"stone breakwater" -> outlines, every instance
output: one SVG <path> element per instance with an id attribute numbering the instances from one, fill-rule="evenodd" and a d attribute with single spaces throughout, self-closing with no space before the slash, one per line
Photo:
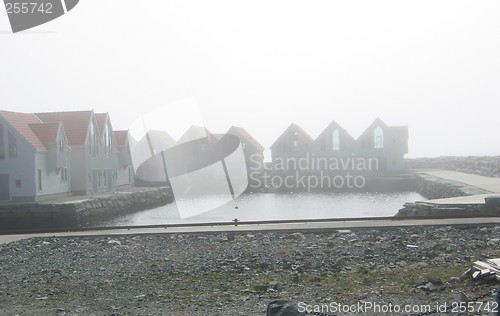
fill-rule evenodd
<path id="1" fill-rule="evenodd" d="M 479 156 L 457 157 L 449 156 L 451 157 L 422 158 L 406 159 L 405 164 L 407 169 L 439 169 L 459 171 L 474 174 L 491 177 L 500 177 L 500 156 Z"/>
<path id="2" fill-rule="evenodd" d="M 456 197 L 490 193 L 490 192 L 462 183 L 433 176 L 425 174 L 418 174 L 415 179 L 417 192 L 419 193 L 428 199 L 438 199 Z"/>
<path id="3" fill-rule="evenodd" d="M 160 206 L 173 202 L 173 195 L 171 189 L 167 187 L 159 188 L 132 188 L 127 191 L 119 191 L 103 196 L 87 197 L 83 197 L 79 200 L 75 197 L 68 201 L 34 203 L 29 204 L 0 205 L 0 230 L 59 228 L 86 227 L 103 221 L 104 220 L 135 212 Z"/>
<path id="4" fill-rule="evenodd" d="M 409 202 L 404 204 L 403 208 L 398 211 L 395 217 L 414 216 L 439 216 L 443 217 L 464 216 L 500 216 L 500 208 L 498 205 L 486 204 L 443 205 L 430 203 L 423 201 L 412 203 Z M 461 183 L 424 174 L 418 174 L 415 179 L 416 183 L 417 191 L 422 195 L 428 199 L 438 199 L 465 196 L 491 193 L 490 192 Z"/>
<path id="5" fill-rule="evenodd" d="M 460 302 L 466 300 L 461 292 L 471 298 L 483 296 L 486 302 L 494 302 L 492 291 L 499 285 L 494 281 L 473 281 L 461 275 L 477 260 L 500 257 L 500 226 L 478 226 L 433 227 L 429 226 L 386 229 L 345 230 L 325 232 L 275 232 L 196 234 L 178 234 L 45 238 L 23 240 L 0 246 L 0 315 L 170 315 L 180 316 L 215 315 L 265 315 L 267 303 L 275 299 L 286 299 L 313 304 L 372 302 L 377 304 L 428 305 L 433 309 L 438 304 Z"/>

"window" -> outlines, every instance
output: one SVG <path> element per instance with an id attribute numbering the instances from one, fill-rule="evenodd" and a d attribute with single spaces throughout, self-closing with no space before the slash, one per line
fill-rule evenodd
<path id="1" fill-rule="evenodd" d="M 93 128 L 93 122 L 90 123 L 90 128 L 88 138 L 88 153 L 91 154 L 92 154 L 93 142 L 94 129 Z"/>
<path id="2" fill-rule="evenodd" d="M 202 151 L 200 152 L 206 152 L 206 144 L 201 144 L 200 150 Z"/>
<path id="3" fill-rule="evenodd" d="M 40 169 L 38 169 L 37 172 L 38 189 L 39 192 L 42 191 L 42 170 Z"/>
<path id="4" fill-rule="evenodd" d="M 6 159 L 5 158 L 4 139 L 3 125 L 0 124 L 0 160 Z"/>
<path id="5" fill-rule="evenodd" d="M 383 129 L 379 126 L 377 126 L 374 130 L 373 135 L 374 133 L 374 147 L 375 149 L 379 149 L 384 148 L 384 138 Z"/>
<path id="6" fill-rule="evenodd" d="M 298 135 L 298 132 L 294 132 L 293 134 L 292 141 L 292 148 L 293 150 L 297 150 L 299 146 L 298 137 L 299 139 Z"/>
<path id="7" fill-rule="evenodd" d="M 332 132 L 332 149 L 335 151 L 340 150 L 340 138 L 339 131 L 340 130 L 336 129 Z"/>
<path id="8" fill-rule="evenodd" d="M 246 147 L 246 143 L 244 142 L 242 142 L 242 148 L 244 151 Z"/>
<path id="9" fill-rule="evenodd" d="M 88 148 L 89 154 L 90 154 L 94 157 L 96 157 L 98 153 L 98 147 L 97 149 L 98 144 L 97 133 L 95 124 L 94 124 L 92 120 L 90 124 L 89 139 L 89 150 Z"/>
<path id="10" fill-rule="evenodd" d="M 15 180 L 15 184 L 16 188 L 21 188 L 22 187 L 22 183 L 21 180 Z"/>
<path id="11" fill-rule="evenodd" d="M 59 140 L 59 151 L 62 152 L 64 151 L 64 144 L 63 140 Z"/>
<path id="12" fill-rule="evenodd" d="M 63 170 L 62 168 L 60 172 L 61 176 L 61 183 L 66 183 L 68 178 L 67 177 L 67 168 L 63 168 Z"/>
<path id="13" fill-rule="evenodd" d="M 106 157 L 110 157 L 111 151 L 111 136 L 109 128 L 109 124 L 105 126 L 104 135 L 104 149 Z"/>
<path id="14" fill-rule="evenodd" d="M 8 142 L 9 154 L 9 158 L 16 158 L 17 156 L 17 141 L 14 135 L 12 135 L 9 131 L 8 136 Z"/>

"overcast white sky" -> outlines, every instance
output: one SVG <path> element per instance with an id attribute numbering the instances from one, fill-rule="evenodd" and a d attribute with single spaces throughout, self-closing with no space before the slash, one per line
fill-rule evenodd
<path id="1" fill-rule="evenodd" d="M 232 124 L 244 127 L 268 148 L 291 122 L 299 124 L 315 138 L 334 118 L 356 138 L 378 116 L 390 125 L 408 125 L 410 133 L 410 157 L 446 155 L 500 155 L 500 1 L 495 1 L 241 1 L 174 1 L 82 0 L 75 8 L 63 17 L 23 33 L 11 34 L 6 11 L 0 9 L 0 109 L 25 112 L 93 109 L 97 112 L 110 112 L 114 129 L 126 129 L 140 114 L 183 99 L 196 100 L 204 123 L 214 132 L 224 132 Z M 166 129 L 176 138 L 184 131 L 166 123 Z M 168 123 L 177 119 L 173 106 Z"/>

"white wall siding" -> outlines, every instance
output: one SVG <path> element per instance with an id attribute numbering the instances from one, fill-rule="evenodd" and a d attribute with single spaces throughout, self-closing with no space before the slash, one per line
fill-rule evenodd
<path id="1" fill-rule="evenodd" d="M 62 181 L 61 175 L 62 169 L 53 169 L 49 170 L 48 153 L 36 153 L 36 169 L 41 169 L 42 181 L 42 190 L 39 190 L 38 185 L 38 178 L 37 181 L 37 192 L 39 196 L 46 195 L 68 193 L 69 191 L 69 179 L 66 182 Z M 69 171 L 67 176 L 69 177 Z"/>
<path id="2" fill-rule="evenodd" d="M 116 181 L 116 185 L 119 186 L 125 185 L 129 185 L 132 183 L 128 180 L 131 179 L 132 182 L 133 180 L 133 173 L 130 166 L 126 166 L 128 167 L 122 167 L 118 169 L 118 172 Z M 129 172 L 131 173 L 129 179 Z"/>
<path id="3" fill-rule="evenodd" d="M 69 152 L 69 169 L 70 187 L 72 192 L 81 193 L 86 193 L 90 187 L 87 182 L 89 182 L 87 178 L 89 169 L 86 164 L 86 157 L 88 154 L 86 151 L 86 147 L 73 147 Z"/>
<path id="4" fill-rule="evenodd" d="M 4 135 L 5 155 L 4 159 L 0 160 L 0 174 L 9 174 L 9 190 L 11 199 L 30 200 L 34 200 L 36 195 L 36 181 L 35 158 L 35 153 L 34 148 L 17 135 L 15 132 L 8 129 L 6 124 L 2 123 L 4 127 Z M 17 158 L 9 158 L 8 144 L 7 137 L 9 131 L 16 137 L 17 143 Z M 17 181 L 20 187 L 15 186 Z"/>

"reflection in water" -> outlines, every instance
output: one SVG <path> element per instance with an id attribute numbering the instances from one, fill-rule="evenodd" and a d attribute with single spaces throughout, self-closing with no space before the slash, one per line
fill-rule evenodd
<path id="1" fill-rule="evenodd" d="M 102 224 L 104 226 L 146 225 L 192 223 L 223 222 L 229 222 L 236 218 L 241 221 L 283 220 L 296 219 L 345 218 L 374 217 L 392 216 L 403 207 L 404 202 L 412 202 L 426 199 L 415 192 L 373 193 L 295 193 L 291 194 L 263 193 L 243 195 L 232 202 L 202 214 L 181 220 L 175 203 L 125 216 Z M 205 204 L 213 204 L 219 197 L 204 197 L 206 198 L 187 201 L 183 201 L 184 205 L 188 203 L 193 209 Z"/>

